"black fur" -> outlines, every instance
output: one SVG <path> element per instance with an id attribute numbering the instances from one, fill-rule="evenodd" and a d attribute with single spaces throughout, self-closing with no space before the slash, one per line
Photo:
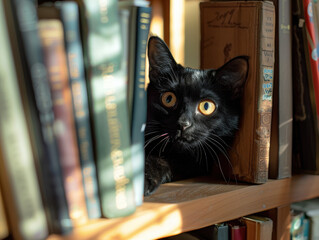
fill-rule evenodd
<path id="1" fill-rule="evenodd" d="M 240 102 L 248 70 L 248 58 L 243 56 L 237 57 L 231 60 L 217 70 L 198 70 L 184 67 L 176 63 L 167 46 L 160 38 L 154 36 L 149 39 L 148 48 L 148 54 L 150 65 L 150 83 L 148 87 L 148 108 L 147 123 L 145 133 L 145 187 L 144 194 L 149 195 L 156 190 L 159 185 L 163 183 L 200 175 L 207 174 L 210 170 L 214 161 L 219 160 L 217 156 L 221 153 L 225 155 L 227 146 L 231 141 L 238 127 L 240 112 Z M 210 116 L 203 115 L 198 109 L 199 102 L 207 99 L 213 101 L 216 107 L 215 111 Z M 164 92 L 172 92 L 176 97 L 176 104 L 172 107 L 165 107 L 161 100 Z"/>

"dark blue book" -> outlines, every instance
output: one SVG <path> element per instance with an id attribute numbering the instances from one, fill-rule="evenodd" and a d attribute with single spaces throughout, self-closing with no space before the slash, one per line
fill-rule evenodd
<path id="1" fill-rule="evenodd" d="M 132 29 L 132 31 L 136 31 L 136 48 L 134 65 L 134 81 L 132 85 L 133 87 L 133 99 L 131 113 L 131 142 L 132 146 L 133 170 L 133 181 L 135 193 L 136 204 L 141 205 L 143 201 L 144 185 L 144 132 L 146 120 L 147 105 L 146 88 L 145 80 L 146 78 L 146 49 L 149 33 L 151 18 L 151 7 L 147 7 L 137 6 L 136 9 L 136 29 Z"/>
<path id="2" fill-rule="evenodd" d="M 53 128 L 54 121 L 54 117 L 47 73 L 44 63 L 37 25 L 38 22 L 36 9 L 33 1 L 29 0 L 15 0 L 10 2 L 12 13 L 16 27 L 16 36 L 19 43 L 19 53 L 21 58 L 25 81 L 20 84 L 26 93 L 27 99 L 24 103 L 26 109 L 28 109 L 27 113 L 29 126 L 33 143 L 33 149 L 35 153 L 35 159 L 39 175 L 41 189 L 48 218 L 49 226 L 52 233 L 64 234 L 69 233 L 72 229 L 72 224 L 69 217 L 68 208 L 65 195 L 59 162 L 59 156 Z"/>

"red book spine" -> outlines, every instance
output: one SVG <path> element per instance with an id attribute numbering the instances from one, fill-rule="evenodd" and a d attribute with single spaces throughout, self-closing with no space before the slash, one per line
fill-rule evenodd
<path id="1" fill-rule="evenodd" d="M 311 0 L 303 0 L 304 13 L 306 26 L 308 46 L 310 59 L 312 76 L 314 86 L 315 94 L 316 106 L 317 116 L 319 116 L 319 68 L 316 42 L 317 44 L 315 33 L 315 29 L 313 21 L 313 9 Z"/>

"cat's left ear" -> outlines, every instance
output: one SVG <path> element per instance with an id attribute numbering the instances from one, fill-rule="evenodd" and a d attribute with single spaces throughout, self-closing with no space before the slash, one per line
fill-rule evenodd
<path id="1" fill-rule="evenodd" d="M 241 97 L 243 93 L 243 91 L 245 84 L 247 78 L 249 65 L 248 62 L 249 57 L 247 56 L 239 56 L 232 59 L 228 62 L 223 65 L 223 66 L 216 70 L 215 77 L 215 78 L 219 83 L 227 88 L 232 90 L 232 93 L 233 99 L 237 99 Z"/>
<path id="2" fill-rule="evenodd" d="M 148 55 L 150 67 L 150 70 L 153 70 L 161 72 L 170 71 L 177 65 L 169 49 L 163 40 L 156 36 L 151 36 L 148 43 Z"/>

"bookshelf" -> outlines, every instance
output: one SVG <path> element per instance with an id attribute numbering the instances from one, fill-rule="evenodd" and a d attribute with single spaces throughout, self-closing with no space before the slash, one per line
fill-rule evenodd
<path id="1" fill-rule="evenodd" d="M 280 218 L 285 220 L 289 215 L 289 211 L 281 211 L 291 203 L 313 198 L 319 196 L 319 176 L 311 175 L 294 175 L 293 177 L 280 180 L 269 180 L 267 183 L 259 185 L 241 184 L 225 184 L 221 182 L 216 182 L 207 178 L 198 178 L 175 182 L 162 185 L 159 189 L 153 196 L 145 198 L 145 202 L 137 210 L 134 214 L 127 217 L 116 219 L 100 219 L 92 221 L 80 227 L 75 228 L 72 234 L 68 236 L 62 237 L 55 235 L 51 235 L 47 240 L 78 239 L 76 240 L 93 239 L 155 239 L 173 235 L 207 226 L 213 224 L 230 220 L 249 214 L 270 210 L 279 209 L 281 213 L 278 214 Z M 274 230 L 278 236 L 284 236 L 279 239 L 287 239 L 287 229 L 289 232 L 289 226 L 283 226 L 283 221 L 278 220 Z M 286 212 L 286 216 L 280 216 L 280 215 Z"/>

